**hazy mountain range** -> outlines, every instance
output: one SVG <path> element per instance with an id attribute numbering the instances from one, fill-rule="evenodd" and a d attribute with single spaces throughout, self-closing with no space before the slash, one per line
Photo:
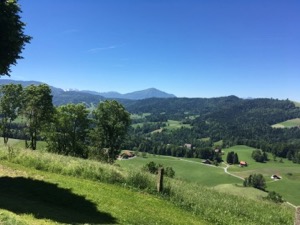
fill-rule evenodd
<path id="1" fill-rule="evenodd" d="M 124 99 L 137 100 L 151 98 L 175 98 L 176 96 L 159 90 L 155 88 L 151 88 L 134 92 L 123 94 L 116 92 L 99 92 L 87 90 L 78 90 L 72 89 L 68 90 L 64 90 L 60 88 L 51 86 L 49 85 L 52 91 L 54 102 L 55 103 L 58 97 L 67 98 L 77 98 L 73 100 L 77 101 L 76 100 L 76 99 L 80 102 L 87 98 L 91 98 L 103 100 L 104 98 L 115 99 Z M 10 84 L 11 83 L 16 84 L 20 84 L 25 87 L 31 85 L 36 85 L 43 84 L 43 82 L 35 81 L 20 81 L 8 79 L 0 79 L 0 85 Z"/>

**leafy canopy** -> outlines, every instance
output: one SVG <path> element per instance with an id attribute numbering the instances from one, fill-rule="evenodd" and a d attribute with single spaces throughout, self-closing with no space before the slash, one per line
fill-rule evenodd
<path id="1" fill-rule="evenodd" d="M 16 61 L 22 58 L 20 54 L 24 48 L 25 44 L 30 42 L 31 38 L 30 36 L 24 34 L 25 23 L 22 22 L 19 13 L 21 13 L 21 9 L 17 3 L 17 0 L 0 0 L 0 75 L 7 75 L 11 72 L 10 67 L 12 65 L 16 65 Z"/>

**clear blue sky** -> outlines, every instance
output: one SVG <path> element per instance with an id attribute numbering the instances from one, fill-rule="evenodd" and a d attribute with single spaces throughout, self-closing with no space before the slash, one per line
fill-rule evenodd
<path id="1" fill-rule="evenodd" d="M 26 45 L 23 55 L 24 59 L 18 61 L 17 66 L 12 67 L 11 79 L 20 80 L 35 80 L 45 82 L 56 87 L 94 90 L 99 92 L 116 91 L 123 93 L 154 87 L 180 97 L 214 97 L 232 95 L 243 97 L 270 97 L 300 101 L 300 0 L 294 0 L 225 0 L 80 0 L 41 0 L 35 1 L 19 0 L 22 10 L 22 20 L 27 24 L 26 33 L 33 37 L 31 44 Z"/>

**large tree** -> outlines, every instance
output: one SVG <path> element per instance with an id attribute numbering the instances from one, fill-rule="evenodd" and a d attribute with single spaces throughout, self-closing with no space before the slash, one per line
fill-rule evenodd
<path id="1" fill-rule="evenodd" d="M 17 4 L 17 0 L 0 0 L 0 75 L 9 75 L 10 71 L 10 66 L 15 65 L 17 60 L 22 58 L 20 54 L 24 48 L 25 44 L 30 42 L 31 38 L 30 36 L 24 34 L 25 24 L 21 20 L 20 14 L 21 12 L 19 5 Z"/>
<path id="2" fill-rule="evenodd" d="M 110 163 L 114 162 L 117 156 L 120 152 L 120 148 L 122 141 L 123 141 L 131 122 L 130 115 L 121 104 L 114 100 L 106 100 L 98 105 L 96 109 L 93 114 L 94 118 L 95 127 L 92 132 L 92 138 L 94 147 L 96 147 L 97 151 L 100 151 L 103 160 Z"/>
<path id="3" fill-rule="evenodd" d="M 4 143 L 7 144 L 9 136 L 10 136 L 11 132 L 11 123 L 16 119 L 20 112 L 22 100 L 22 95 L 23 89 L 21 85 L 19 83 L 18 85 L 12 84 L 7 84 L 9 85 L 4 85 L 0 87 L 0 105 L 1 123 L 0 123 L 3 139 L 4 137 Z"/>
<path id="4" fill-rule="evenodd" d="M 53 123 L 50 124 L 47 133 L 46 138 L 47 136 L 48 149 L 49 151 L 67 155 L 70 155 L 82 157 L 86 157 L 87 139 L 88 132 L 90 121 L 88 117 L 89 112 L 84 104 L 69 104 L 58 107 L 55 114 Z"/>
<path id="5" fill-rule="evenodd" d="M 29 86 L 24 89 L 23 105 L 22 114 L 26 120 L 26 126 L 25 130 L 26 138 L 25 142 L 27 148 L 36 149 L 36 143 L 39 135 L 42 129 L 45 124 L 51 122 L 54 110 L 52 99 L 51 90 L 48 85 L 44 84 L 38 86 L 32 85 Z M 29 139 L 29 145 L 27 139 Z"/>

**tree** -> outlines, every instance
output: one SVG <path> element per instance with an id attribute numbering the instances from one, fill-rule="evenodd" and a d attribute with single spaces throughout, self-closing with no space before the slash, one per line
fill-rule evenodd
<path id="1" fill-rule="evenodd" d="M 233 164 L 234 158 L 234 152 L 232 151 L 228 153 L 227 156 L 226 160 L 228 164 Z"/>
<path id="2" fill-rule="evenodd" d="M 106 100 L 98 105 L 98 106 L 94 112 L 93 111 L 95 127 L 91 134 L 94 147 L 99 151 L 101 155 L 103 160 L 112 164 L 120 152 L 120 147 L 124 139 L 131 122 L 130 115 L 121 104 L 114 100 Z"/>
<path id="3" fill-rule="evenodd" d="M 0 103 L 1 123 L 1 127 L 2 135 L 4 139 L 4 144 L 6 145 L 8 141 L 8 139 L 11 134 L 11 123 L 16 119 L 19 114 L 21 108 L 22 96 L 23 89 L 21 85 L 19 83 L 18 85 L 12 84 L 7 84 L 9 85 L 5 85 L 1 86 L 0 91 L 0 97 L 1 95 Z"/>
<path id="4" fill-rule="evenodd" d="M 267 155 L 266 153 L 261 151 L 262 150 L 257 149 L 253 151 L 251 156 L 252 156 L 253 159 L 257 162 L 266 162 L 264 161 L 268 160 Z"/>
<path id="5" fill-rule="evenodd" d="M 34 150 L 36 149 L 36 143 L 39 135 L 44 125 L 51 122 L 54 110 L 52 99 L 51 90 L 48 85 L 44 84 L 36 86 L 31 85 L 24 89 L 23 105 L 22 114 L 26 120 L 26 126 L 25 130 L 26 138 L 25 142 L 26 148 L 30 148 Z M 27 139 L 31 140 L 30 141 L 29 145 Z"/>
<path id="6" fill-rule="evenodd" d="M 238 154 L 236 153 L 234 153 L 233 160 L 233 164 L 239 164 L 240 162 L 239 161 Z"/>
<path id="7" fill-rule="evenodd" d="M 264 178 L 262 174 L 252 174 L 250 175 L 249 176 L 249 177 L 245 179 L 243 185 L 246 187 L 253 187 L 261 190 L 265 190 L 266 186 L 266 183 Z"/>
<path id="8" fill-rule="evenodd" d="M 10 71 L 10 66 L 16 64 L 16 60 L 22 58 L 20 55 L 23 49 L 25 44 L 30 42 L 31 38 L 30 36 L 24 34 L 25 23 L 22 22 L 19 13 L 21 13 L 21 9 L 17 3 L 17 0 L 0 0 L 0 60 L 0 75 L 9 75 Z"/>
<path id="9" fill-rule="evenodd" d="M 54 117 L 54 121 L 48 127 L 46 134 L 47 142 L 48 146 L 47 147 L 49 151 L 67 155 L 79 156 L 85 158 L 87 155 L 85 149 L 86 149 L 88 132 L 90 121 L 88 118 L 89 113 L 84 104 L 69 104 L 58 107 L 55 113 Z"/>

